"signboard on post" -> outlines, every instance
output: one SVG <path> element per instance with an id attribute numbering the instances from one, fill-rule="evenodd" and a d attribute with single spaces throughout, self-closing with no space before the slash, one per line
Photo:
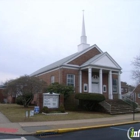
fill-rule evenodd
<path id="1" fill-rule="evenodd" d="M 39 106 L 35 106 L 34 109 L 34 113 L 37 114 L 38 114 L 40 110 Z"/>
<path id="2" fill-rule="evenodd" d="M 46 106 L 49 108 L 59 108 L 59 94 L 55 93 L 49 94 L 51 93 L 43 93 L 43 107 Z"/>

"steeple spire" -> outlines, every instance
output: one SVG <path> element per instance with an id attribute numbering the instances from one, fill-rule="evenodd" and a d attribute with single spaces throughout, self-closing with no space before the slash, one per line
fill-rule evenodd
<path id="1" fill-rule="evenodd" d="M 84 9 L 83 11 L 83 16 L 82 29 L 81 41 L 81 45 L 83 43 L 87 43 L 87 39 L 85 31 L 85 27 L 84 14 Z"/>
<path id="2" fill-rule="evenodd" d="M 84 17 L 84 9 L 83 12 L 83 17 L 82 30 L 82 36 L 86 36 L 85 30 L 85 26 Z"/>
<path id="3" fill-rule="evenodd" d="M 84 9 L 83 11 L 83 15 L 82 28 L 81 42 L 80 46 L 79 44 L 78 47 L 78 51 L 81 51 L 85 49 L 91 45 L 87 44 L 87 39 L 85 30 L 85 26 L 84 15 Z"/>

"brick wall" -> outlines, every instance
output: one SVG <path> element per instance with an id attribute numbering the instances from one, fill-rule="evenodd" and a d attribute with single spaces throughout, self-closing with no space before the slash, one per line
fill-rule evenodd
<path id="1" fill-rule="evenodd" d="M 50 85 L 51 83 L 51 76 L 55 76 L 55 82 L 59 82 L 60 77 L 59 79 L 60 75 L 59 77 L 60 70 L 58 69 L 59 70 L 50 71 L 52 72 L 45 73 L 41 75 L 39 75 L 39 78 L 43 80 L 48 84 L 46 85 Z"/>
<path id="2" fill-rule="evenodd" d="M 84 84 L 88 84 L 88 72 L 87 71 L 82 71 L 82 94 L 84 92 Z M 88 92 L 85 92 L 88 93 Z M 87 91 L 88 91 L 88 90 Z"/>
<path id="3" fill-rule="evenodd" d="M 98 54 L 100 54 L 99 50 L 95 47 L 95 48 L 92 49 L 88 51 L 82 55 L 81 55 L 77 58 L 68 63 L 69 64 L 77 65 L 81 65 L 88 60 Z"/>
<path id="4" fill-rule="evenodd" d="M 103 73 L 103 85 L 106 85 L 106 92 L 103 92 L 103 94 L 107 100 L 108 98 L 108 91 L 109 93 L 108 86 L 108 73 Z"/>
<path id="5" fill-rule="evenodd" d="M 136 93 L 136 101 L 140 106 L 140 97 L 139 99 L 138 94 L 140 94 L 140 83 L 135 89 L 133 92 L 134 93 Z"/>

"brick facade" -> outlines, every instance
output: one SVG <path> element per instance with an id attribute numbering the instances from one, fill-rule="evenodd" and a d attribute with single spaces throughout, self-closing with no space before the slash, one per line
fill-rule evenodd
<path id="1" fill-rule="evenodd" d="M 136 97 L 135 98 L 137 103 L 140 105 L 140 84 L 134 89 L 133 93 L 135 93 Z"/>
<path id="2" fill-rule="evenodd" d="M 68 63 L 69 64 L 77 65 L 81 65 L 96 55 L 100 54 L 100 51 L 96 48 L 94 48 L 81 55 L 75 59 Z"/>
<path id="3" fill-rule="evenodd" d="M 54 76 L 54 82 L 58 82 L 58 83 L 67 85 L 67 75 L 70 74 L 74 75 L 75 77 L 75 82 L 74 80 L 75 86 L 75 93 L 84 92 L 89 92 L 89 86 L 88 81 L 89 83 L 88 77 L 88 73 L 89 67 L 90 66 L 92 70 L 91 80 L 93 76 L 96 75 L 99 77 L 99 71 L 102 70 L 102 79 L 103 77 L 102 84 L 102 88 L 104 96 L 105 94 L 106 99 L 108 99 L 109 91 L 108 86 L 109 88 L 109 81 L 108 79 L 110 70 L 112 73 L 112 79 L 118 79 L 118 75 L 120 72 L 121 68 L 119 67 L 118 69 L 114 68 L 112 68 L 110 69 L 107 64 L 107 68 L 104 69 L 104 64 L 103 65 L 103 69 L 100 65 L 96 67 L 96 64 L 94 67 L 94 64 L 90 62 L 89 66 L 85 65 L 87 66 L 81 66 L 84 63 L 95 56 L 98 55 L 98 56 L 95 60 L 98 58 L 103 56 L 102 53 L 95 44 L 95 47 L 92 47 L 84 52 L 78 53 L 77 59 L 75 55 L 74 56 L 74 57 L 69 59 L 71 60 L 69 63 L 69 60 L 66 60 L 66 62 L 62 61 L 62 63 L 58 68 L 58 64 L 53 63 L 53 65 L 49 71 L 47 68 L 46 73 L 44 70 L 44 72 L 38 75 L 35 76 L 37 76 L 41 79 L 44 80 L 49 86 L 51 83 L 51 77 Z M 107 60 L 106 58 L 108 57 L 106 56 L 105 59 L 105 62 L 103 63 L 108 63 L 106 61 L 108 61 L 110 59 L 109 64 L 112 63 L 114 64 L 111 65 L 115 66 L 116 65 L 112 61 L 109 56 Z M 113 97 L 114 97 L 118 98 L 118 94 L 120 90 L 115 93 L 113 93 Z M 84 91 L 84 84 L 87 85 L 87 91 Z M 80 86 L 80 73 L 81 71 L 81 83 L 83 83 Z M 93 87 L 91 87 L 90 89 L 90 93 L 91 91 Z M 103 54 L 106 55 L 108 55 L 109 54 L 105 53 Z M 61 60 L 57 62 L 60 64 Z M 98 91 L 94 90 L 99 93 L 99 89 Z M 113 72 L 115 73 L 117 74 L 113 74 Z M 97 88 L 95 84 L 94 86 Z M 103 90 L 104 89 L 106 89 L 106 91 Z M 80 91 L 80 87 L 81 86 L 81 89 Z M 91 86 L 93 86 L 92 83 Z M 102 54 L 100 55 L 97 54 Z M 55 68 L 54 65 L 54 64 L 55 64 Z M 103 58 L 102 61 L 103 62 Z M 68 65 L 67 63 L 68 61 Z M 78 64 L 79 66 L 77 66 Z M 38 72 L 40 73 L 40 71 Z M 99 78 L 98 80 L 100 80 Z M 100 86 L 101 88 L 101 85 Z"/>
<path id="4" fill-rule="evenodd" d="M 55 82 L 59 82 L 60 78 L 60 74 L 59 76 L 60 72 L 60 69 L 56 69 L 58 70 L 54 70 L 50 72 L 45 73 L 41 75 L 39 75 L 39 78 L 43 80 L 48 84 L 46 85 L 50 85 L 51 83 L 51 76 L 54 76 L 55 78 Z"/>

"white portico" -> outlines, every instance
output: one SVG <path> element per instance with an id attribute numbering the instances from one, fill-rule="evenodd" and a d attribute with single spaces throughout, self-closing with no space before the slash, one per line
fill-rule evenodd
<path id="1" fill-rule="evenodd" d="M 106 97 L 108 97 L 108 99 L 112 99 L 116 97 L 114 96 L 117 96 L 117 98 L 121 99 L 121 77 L 120 79 L 121 68 L 109 54 L 105 52 L 100 54 L 95 57 L 92 58 L 85 63 L 81 66 L 81 69 L 79 73 L 79 92 L 86 92 L 84 88 L 87 86 L 87 92 L 90 93 L 95 93 L 106 94 Z M 84 75 L 81 74 L 85 74 L 86 71 L 87 73 L 87 81 L 83 78 L 82 78 Z"/>

